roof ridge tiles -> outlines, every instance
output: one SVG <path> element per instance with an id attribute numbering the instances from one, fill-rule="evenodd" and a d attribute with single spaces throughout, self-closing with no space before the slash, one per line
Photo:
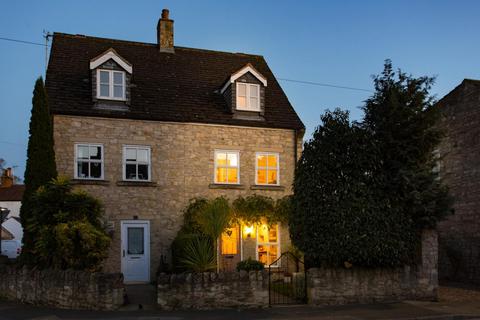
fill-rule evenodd
<path id="1" fill-rule="evenodd" d="M 123 44 L 127 44 L 143 46 L 150 47 L 157 47 L 156 43 L 141 42 L 137 41 L 117 39 L 101 37 L 92 36 L 81 34 L 71 34 L 59 32 L 54 32 L 54 36 L 60 36 L 68 38 L 72 38 L 89 39 L 96 41 L 113 42 L 118 42 Z M 206 52 L 213 53 L 225 54 L 236 55 L 241 55 L 250 57 L 254 57 L 263 58 L 263 55 L 245 53 L 239 52 L 232 52 L 217 50 L 206 49 L 200 48 L 195 48 L 180 46 L 174 46 L 175 49 Z"/>

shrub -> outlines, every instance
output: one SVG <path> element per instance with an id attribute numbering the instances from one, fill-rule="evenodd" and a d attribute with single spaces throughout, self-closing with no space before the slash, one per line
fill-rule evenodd
<path id="1" fill-rule="evenodd" d="M 72 187 L 68 179 L 59 178 L 39 188 L 32 198 L 33 210 L 27 226 L 29 233 L 35 237 L 36 242 L 32 252 L 33 263 L 40 268 L 51 268 L 96 271 L 101 269 L 101 262 L 106 258 L 111 239 L 106 233 L 102 219 L 103 210 L 100 201 L 94 198 L 83 191 L 72 191 Z"/>
<path id="2" fill-rule="evenodd" d="M 204 272 L 214 270 L 216 266 L 216 262 L 213 241 L 208 237 L 196 234 L 185 234 L 179 233 L 172 244 L 172 252 L 174 268 L 174 271 L 179 272 L 189 271 L 190 272 Z"/>
<path id="3" fill-rule="evenodd" d="M 236 269 L 238 271 L 239 271 L 243 270 L 248 272 L 251 271 L 260 271 L 264 269 L 264 264 L 259 261 L 249 258 L 246 260 L 241 261 L 237 264 Z"/>

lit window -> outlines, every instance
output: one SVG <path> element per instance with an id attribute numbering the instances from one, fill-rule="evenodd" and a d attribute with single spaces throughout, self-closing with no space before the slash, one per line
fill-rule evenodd
<path id="1" fill-rule="evenodd" d="M 150 147 L 140 146 L 124 146 L 123 151 L 123 180 L 144 181 L 150 181 Z"/>
<path id="2" fill-rule="evenodd" d="M 237 110 L 256 111 L 260 111 L 260 101 L 259 103 L 260 97 L 260 86 L 256 84 L 252 84 L 242 83 L 237 82 Z"/>
<path id="3" fill-rule="evenodd" d="M 270 226 L 263 224 L 257 227 L 257 251 L 258 261 L 262 262 L 264 265 L 269 266 L 273 264 L 275 266 L 276 261 L 279 257 L 279 230 L 278 225 L 274 225 Z"/>
<path id="4" fill-rule="evenodd" d="M 279 185 L 279 157 L 278 153 L 256 153 L 256 185 Z"/>
<path id="5" fill-rule="evenodd" d="M 239 184 L 239 151 L 215 151 L 215 175 L 214 179 L 215 183 L 228 184 Z"/>
<path id="6" fill-rule="evenodd" d="M 105 70 L 99 69 L 97 72 L 97 98 L 116 100 L 125 100 L 125 73 L 122 71 Z"/>
<path id="7" fill-rule="evenodd" d="M 76 144 L 75 147 L 76 152 L 75 163 L 75 178 L 80 179 L 103 179 L 103 146 L 96 144 Z"/>

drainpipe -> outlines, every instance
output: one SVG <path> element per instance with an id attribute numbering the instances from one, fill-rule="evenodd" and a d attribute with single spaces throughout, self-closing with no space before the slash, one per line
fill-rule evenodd
<path id="1" fill-rule="evenodd" d="M 304 133 L 304 129 L 295 129 L 294 132 L 294 173 L 296 170 L 296 165 L 298 161 L 298 139 L 303 137 Z"/>

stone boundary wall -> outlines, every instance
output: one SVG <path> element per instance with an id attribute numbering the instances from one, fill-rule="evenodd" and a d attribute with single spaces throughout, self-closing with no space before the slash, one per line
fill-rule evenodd
<path id="1" fill-rule="evenodd" d="M 158 306 L 164 310 L 187 309 L 212 309 L 238 307 L 267 307 L 269 302 L 268 289 L 268 271 L 248 272 L 242 271 L 238 272 L 212 273 L 201 273 L 195 274 L 191 273 L 181 274 L 160 274 L 158 278 L 157 297 Z"/>
<path id="2" fill-rule="evenodd" d="M 65 271 L 57 270 L 28 270 L 27 268 L 19 269 L 9 266 L 0 266 L 0 298 L 19 301 L 25 303 L 67 309 L 114 310 L 115 310 L 124 304 L 124 292 L 123 275 L 120 273 L 111 274 L 107 273 L 93 273 L 69 270 Z"/>
<path id="3" fill-rule="evenodd" d="M 421 236 L 421 245 L 418 255 L 418 261 L 416 265 L 396 268 L 362 268 L 354 266 L 350 269 L 342 268 L 312 268 L 307 271 L 307 285 L 308 303 L 312 305 L 332 305 L 354 303 L 390 302 L 406 300 L 436 300 L 438 288 L 438 238 L 435 230 L 424 230 Z M 194 274 L 162 274 L 158 277 L 157 300 L 159 307 L 164 310 L 185 309 L 206 309 L 240 307 L 268 307 L 269 301 L 268 270 L 259 272 L 204 273 Z"/>
<path id="4" fill-rule="evenodd" d="M 419 256 L 419 263 L 415 266 L 406 266 L 398 268 L 376 268 L 372 269 L 352 267 L 351 269 L 339 268 L 335 269 L 319 268 L 308 269 L 307 282 L 309 304 L 317 305 L 325 305 L 355 303 L 385 302 L 407 300 L 436 300 L 438 288 L 438 240 L 436 230 L 425 230 L 422 234 L 421 252 Z"/>

